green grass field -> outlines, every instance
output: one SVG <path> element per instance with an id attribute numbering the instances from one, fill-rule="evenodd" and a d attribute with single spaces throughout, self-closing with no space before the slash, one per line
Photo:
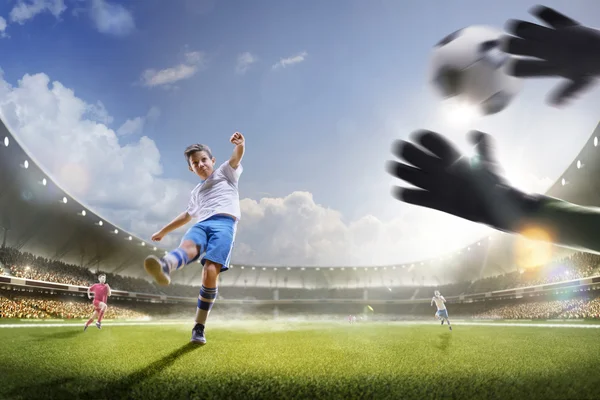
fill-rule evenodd
<path id="1" fill-rule="evenodd" d="M 191 325 L 179 323 L 113 326 L 107 321 L 101 331 L 92 326 L 84 333 L 79 325 L 60 327 L 24 327 L 0 328 L 0 399 L 7 399 L 215 399 L 238 398 L 251 399 L 320 398 L 411 399 L 441 398 L 456 399 L 573 399 L 600 398 L 600 329 L 571 327 L 505 326 L 498 324 L 479 326 L 455 324 L 453 332 L 433 322 L 424 324 L 372 323 L 349 325 L 345 323 L 215 322 L 207 328 L 208 344 L 202 347 L 189 344 Z"/>

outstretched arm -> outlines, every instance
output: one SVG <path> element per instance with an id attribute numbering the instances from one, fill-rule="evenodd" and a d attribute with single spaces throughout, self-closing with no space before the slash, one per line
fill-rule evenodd
<path id="1" fill-rule="evenodd" d="M 229 164 L 233 169 L 237 169 L 240 164 L 244 154 L 245 150 L 245 138 L 241 133 L 237 132 L 232 135 L 229 141 L 235 145 L 233 153 L 229 160 Z"/>
<path id="2" fill-rule="evenodd" d="M 526 217 L 522 223 L 520 231 L 515 232 L 527 235 L 528 228 L 538 228 L 548 235 L 547 240 L 562 246 L 584 251 L 589 251 L 600 254 L 600 212 L 600 208 L 581 206 L 562 200 L 540 195 L 535 198 L 535 206 Z"/>
<path id="3" fill-rule="evenodd" d="M 112 291 L 109 285 L 107 285 L 108 287 L 108 291 L 107 295 L 109 298 L 112 294 Z"/>

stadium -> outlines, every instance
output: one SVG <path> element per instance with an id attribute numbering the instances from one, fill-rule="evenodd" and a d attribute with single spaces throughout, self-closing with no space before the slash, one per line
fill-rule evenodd
<path id="1" fill-rule="evenodd" d="M 391 393 L 402 393 L 409 398 L 428 396 L 522 398 L 590 398 L 596 387 L 597 339 L 600 317 L 600 256 L 523 240 L 514 236 L 500 233 L 485 237 L 443 257 L 392 265 L 356 267 L 250 266 L 234 260 L 231 270 L 219 276 L 219 298 L 212 313 L 215 323 L 210 346 L 196 350 L 185 343 L 199 290 L 201 268 L 186 267 L 167 288 L 155 285 L 144 275 L 143 260 L 150 253 L 162 255 L 165 249 L 121 229 L 66 193 L 36 162 L 2 122 L 0 129 L 0 224 L 2 231 L 0 258 L 0 331 L 3 336 L 0 398 L 230 398 L 244 392 L 248 398 L 325 397 L 352 398 L 359 389 L 362 398 L 399 398 Z M 581 205 L 600 205 L 597 177 L 600 170 L 598 151 L 600 124 L 571 164 L 546 193 Z M 103 330 L 82 336 L 82 323 L 92 312 L 86 289 L 97 281 L 97 275 L 104 272 L 113 290 Z M 433 318 L 432 291 L 440 290 L 448 301 L 454 332 L 450 333 Z M 113 371 L 101 373 L 84 360 L 92 345 L 111 351 Z M 434 366 L 441 363 L 452 370 L 453 384 L 440 389 Z M 215 360 L 217 367 L 206 375 L 188 369 L 198 358 Z M 213 349 L 231 346 L 238 349 L 225 358 Z M 471 373 L 477 376 L 475 383 L 466 384 Z M 351 316 L 356 316 L 356 324 L 348 324 Z M 313 365 L 308 372 L 301 365 Z"/>

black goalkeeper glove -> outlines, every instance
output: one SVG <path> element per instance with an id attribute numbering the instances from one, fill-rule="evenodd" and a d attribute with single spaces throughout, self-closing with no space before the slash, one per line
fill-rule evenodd
<path id="1" fill-rule="evenodd" d="M 476 146 L 476 156 L 472 158 L 464 157 L 445 137 L 430 131 L 418 131 L 414 135 L 415 142 L 424 148 L 417 147 L 415 144 L 405 141 L 394 142 L 393 151 L 395 155 L 411 165 L 393 161 L 388 162 L 387 169 L 390 174 L 418 188 L 394 188 L 394 196 L 404 202 L 437 210 L 476 222 L 485 224 L 503 231 L 516 232 L 524 219 L 536 206 L 536 200 L 510 186 L 503 177 L 494 155 L 492 139 L 490 135 L 476 131 L 470 133 L 470 141 Z"/>
<path id="2" fill-rule="evenodd" d="M 529 12 L 551 27 L 547 27 L 520 20 L 508 20 L 506 27 L 507 32 L 517 37 L 507 36 L 503 38 L 503 50 L 510 54 L 521 56 L 532 57 L 528 59 L 516 59 L 509 73 L 519 77 L 545 77 L 556 76 L 566 78 L 567 82 L 560 85 L 551 94 L 549 99 L 552 104 L 561 105 L 586 89 L 590 88 L 600 74 L 600 31 L 584 26 L 568 17 L 550 8 L 538 4 Z"/>

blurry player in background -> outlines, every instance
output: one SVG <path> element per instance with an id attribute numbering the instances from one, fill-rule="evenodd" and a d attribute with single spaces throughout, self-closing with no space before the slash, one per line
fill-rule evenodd
<path id="1" fill-rule="evenodd" d="M 437 307 L 437 311 L 435 317 L 439 320 L 441 320 L 441 325 L 444 325 L 444 320 L 447 321 L 450 331 L 452 331 L 452 327 L 449 319 L 447 310 L 445 304 L 446 300 L 440 293 L 440 292 L 436 290 L 433 297 L 431 303 L 431 307 L 435 303 Z"/>
<path id="2" fill-rule="evenodd" d="M 88 288 L 87 294 L 89 299 L 91 299 L 91 293 L 94 293 L 93 304 L 94 308 L 94 312 L 89 320 L 85 323 L 84 332 L 90 324 L 97 318 L 98 320 L 96 323 L 97 328 L 101 330 L 101 322 L 105 312 L 107 308 L 107 299 L 111 294 L 111 289 L 109 285 L 105 283 L 106 281 L 106 275 L 102 274 L 97 277 L 99 282 Z"/>

